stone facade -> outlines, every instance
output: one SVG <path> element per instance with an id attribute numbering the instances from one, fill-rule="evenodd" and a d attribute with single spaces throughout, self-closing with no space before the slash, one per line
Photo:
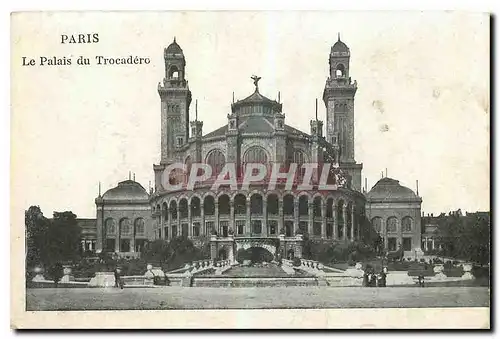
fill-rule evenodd
<path id="1" fill-rule="evenodd" d="M 127 180 L 119 183 L 117 187 L 110 189 L 101 196 L 97 197 L 95 202 L 97 211 L 96 224 L 97 241 L 96 252 L 115 252 L 124 257 L 137 257 L 148 239 L 152 239 L 152 233 L 151 210 L 149 206 L 149 195 L 140 184 L 132 180 Z"/>
<path id="2" fill-rule="evenodd" d="M 363 165 L 356 162 L 354 151 L 354 99 L 358 86 L 349 75 L 350 49 L 339 39 L 332 47 L 329 55 L 330 69 L 323 93 L 323 99 L 327 112 L 327 120 L 325 125 L 316 117 L 310 120 L 310 135 L 286 124 L 282 102 L 269 99 L 259 92 L 258 83 L 260 78 L 254 77 L 255 91 L 246 98 L 232 103 L 227 113 L 227 124 L 207 134 L 203 134 L 203 122 L 198 119 L 197 102 L 195 109 L 195 120 L 190 120 L 191 93 L 185 76 L 186 59 L 182 50 L 175 40 L 164 50 L 165 76 L 158 86 L 161 108 L 160 116 L 161 148 L 159 163 L 153 165 L 155 177 L 154 187 L 148 194 L 141 185 L 132 180 L 125 181 L 97 198 L 96 239 L 97 251 L 107 250 L 134 256 L 146 240 L 167 239 L 184 234 L 196 243 L 207 237 L 212 239 L 213 259 L 220 257 L 220 249 L 234 254 L 239 246 L 260 246 L 266 248 L 271 243 L 278 244 L 273 254 L 279 254 L 288 259 L 289 252 L 300 258 L 302 254 L 301 236 L 306 231 L 312 239 L 323 241 L 354 241 L 360 238 L 365 217 L 374 222 L 385 241 L 386 249 L 392 249 L 400 245 L 412 251 L 420 249 L 420 214 L 421 198 L 395 182 L 381 181 L 365 196 L 361 191 L 361 174 Z M 310 188 L 299 187 L 304 175 L 303 170 L 297 170 L 292 187 L 279 183 L 274 187 L 268 187 L 269 176 L 249 187 L 240 186 L 247 164 L 262 164 L 269 172 L 275 165 L 286 171 L 291 163 L 300 166 L 305 163 L 328 164 L 333 168 L 327 173 L 328 183 L 336 186 L 335 190 L 322 190 L 319 183 L 322 171 L 314 170 Z M 185 172 L 164 173 L 167 166 L 179 162 L 185 165 L 188 172 L 192 163 L 207 163 L 215 170 L 211 178 L 188 189 Z M 223 167 L 227 162 L 236 166 L 238 189 L 223 187 L 214 190 L 211 185 Z M 180 185 L 177 190 L 168 190 L 163 186 L 169 183 Z M 399 191 L 402 195 L 392 195 L 395 186 Z"/>
<path id="3" fill-rule="evenodd" d="M 389 251 L 396 251 L 402 246 L 406 255 L 410 256 L 415 254 L 420 255 L 422 252 L 420 247 L 421 243 L 421 208 L 422 199 L 416 195 L 413 191 L 406 187 L 400 185 L 398 181 L 390 178 L 382 178 L 366 195 L 367 200 L 366 205 L 366 214 L 372 225 L 382 238 L 384 242 L 385 249 Z"/>
<path id="4" fill-rule="evenodd" d="M 335 55 L 335 45 L 330 56 L 331 67 L 339 67 L 335 62 L 341 62 L 345 69 L 341 77 L 334 74 L 333 68 L 326 86 L 324 99 L 328 112 L 327 117 L 328 121 L 327 136 L 343 136 L 333 142 L 323 136 L 323 122 L 316 119 L 310 121 L 311 135 L 285 124 L 285 116 L 280 102 L 269 99 L 260 93 L 258 87 L 258 78 L 254 78 L 255 91 L 245 99 L 232 103 L 227 119 L 227 124 L 206 135 L 202 134 L 203 123 L 196 117 L 194 121 L 189 121 L 189 107 L 181 105 L 175 112 L 180 119 L 173 121 L 164 118 L 164 104 L 177 101 L 180 93 L 184 94 L 182 104 L 189 104 L 191 96 L 184 76 L 185 56 L 175 40 L 166 50 L 165 59 L 166 76 L 158 87 L 162 105 L 162 155 L 160 163 L 154 166 L 155 176 L 155 188 L 150 200 L 153 213 L 153 239 L 168 239 L 182 234 L 193 239 L 213 235 L 212 255 L 218 257 L 218 248 L 242 243 L 266 246 L 268 239 L 282 240 L 279 250 L 301 256 L 301 242 L 296 238 L 306 231 L 313 238 L 329 241 L 352 241 L 360 238 L 361 217 L 365 212 L 365 199 L 361 191 L 361 165 L 354 162 L 354 96 L 357 87 L 348 79 L 349 57 Z M 263 164 L 269 172 L 275 165 L 287 169 L 289 164 L 316 163 L 320 169 L 324 162 L 345 171 L 345 176 L 350 177 L 346 184 L 339 184 L 332 174 L 327 175 L 338 187 L 332 191 L 323 191 L 318 187 L 321 170 L 314 170 L 310 189 L 299 189 L 305 172 L 299 169 L 295 177 L 294 185 L 290 188 L 280 184 L 273 188 L 268 187 L 268 176 L 260 183 L 247 188 L 240 186 L 246 164 Z M 178 175 L 163 173 L 167 165 L 180 161 L 186 165 L 188 170 L 191 163 L 200 161 L 220 170 L 226 163 L 236 164 L 238 179 L 238 190 L 223 188 L 213 192 L 210 185 L 214 180 L 198 184 L 194 189 L 186 189 L 186 174 Z M 163 132 L 176 134 L 184 129 L 179 127 L 178 121 L 191 126 L 191 136 L 183 138 L 179 145 L 179 139 L 172 140 Z M 183 188 L 173 191 L 165 189 L 165 175 Z M 174 79 L 169 70 L 174 62 L 181 71 Z M 347 102 L 342 108 L 334 108 Z M 328 108 L 331 100 L 333 109 Z M 212 173 L 215 180 L 218 173 Z"/>

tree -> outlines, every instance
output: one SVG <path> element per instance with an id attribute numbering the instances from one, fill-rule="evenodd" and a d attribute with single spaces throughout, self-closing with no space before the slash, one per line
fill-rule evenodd
<path id="1" fill-rule="evenodd" d="M 46 246 L 47 256 L 46 264 L 52 264 L 55 262 L 72 261 L 79 259 L 80 255 L 80 244 L 81 230 L 77 223 L 77 216 L 68 210 L 64 212 L 54 212 L 53 217 L 48 228 L 46 235 Z"/>
<path id="2" fill-rule="evenodd" d="M 43 216 L 41 209 L 37 206 L 31 206 L 25 213 L 26 259 L 26 268 L 41 264 L 46 261 L 46 254 L 44 250 L 45 249 L 46 235 L 48 229 L 49 223 L 48 219 Z"/>
<path id="3" fill-rule="evenodd" d="M 438 218 L 438 229 L 436 233 L 443 250 L 442 255 L 476 262 L 482 265 L 489 262 L 490 252 L 490 223 L 489 216 L 483 216 L 477 213 L 473 213 L 463 216 L 458 212 L 447 215 L 441 214 Z"/>
<path id="4" fill-rule="evenodd" d="M 150 242 L 147 242 L 143 248 L 141 256 L 148 262 L 152 262 L 157 263 L 161 266 L 163 266 L 163 263 L 166 261 L 169 254 L 169 250 L 167 241 L 160 239 L 158 239 Z"/>

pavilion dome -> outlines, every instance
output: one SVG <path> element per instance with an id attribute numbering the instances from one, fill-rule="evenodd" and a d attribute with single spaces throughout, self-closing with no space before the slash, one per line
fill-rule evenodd
<path id="1" fill-rule="evenodd" d="M 126 201 L 135 200 L 148 200 L 149 196 L 145 189 L 139 183 L 132 180 L 121 181 L 116 187 L 110 189 L 103 194 L 102 198 L 109 200 L 122 200 Z"/>
<path id="2" fill-rule="evenodd" d="M 393 179 L 385 177 L 379 180 L 367 194 L 366 196 L 368 200 L 401 200 L 405 201 L 410 200 L 421 200 L 410 188 L 400 185 L 398 180 Z"/>
<path id="3" fill-rule="evenodd" d="M 183 54 L 183 52 L 181 48 L 177 43 L 174 37 L 174 41 L 166 48 L 166 54 Z"/>
<path id="4" fill-rule="evenodd" d="M 340 40 L 340 37 L 337 42 L 332 46 L 331 51 L 332 52 L 349 52 L 349 49 L 345 43 Z"/>

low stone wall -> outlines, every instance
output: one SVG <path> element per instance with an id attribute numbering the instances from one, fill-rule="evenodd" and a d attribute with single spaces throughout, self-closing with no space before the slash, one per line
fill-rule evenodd
<path id="1" fill-rule="evenodd" d="M 318 280 L 313 277 L 270 277 L 231 277 L 213 276 L 211 277 L 194 277 L 192 286 L 195 287 L 280 287 L 303 286 L 318 286 Z"/>
<path id="2" fill-rule="evenodd" d="M 363 286 L 363 278 L 361 277 L 355 277 L 338 274 L 332 274 L 328 273 L 323 276 L 323 278 L 327 283 L 328 286 L 335 287 L 359 287 Z"/>

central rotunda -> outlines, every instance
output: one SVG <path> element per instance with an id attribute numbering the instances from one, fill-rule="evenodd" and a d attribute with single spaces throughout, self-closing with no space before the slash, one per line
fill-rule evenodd
<path id="1" fill-rule="evenodd" d="M 212 259 L 227 259 L 234 261 L 237 250 L 258 247 L 270 252 L 275 257 L 302 257 L 303 234 L 307 233 L 310 239 L 321 241 L 353 241 L 360 238 L 362 221 L 365 216 L 365 198 L 361 191 L 361 165 L 354 160 L 354 101 L 357 85 L 349 76 L 349 49 L 340 39 L 332 46 L 330 54 L 330 73 L 325 85 L 323 100 L 327 110 L 326 135 L 323 135 L 323 122 L 316 117 L 310 121 L 310 134 L 305 133 L 286 124 L 282 103 L 268 98 L 259 92 L 258 83 L 260 77 L 252 76 L 256 90 L 245 99 L 233 102 L 227 115 L 227 124 L 205 135 L 202 132 L 203 122 L 198 120 L 197 111 L 194 120 L 189 120 L 192 97 L 185 74 L 186 61 L 183 51 L 175 40 L 164 50 L 165 72 L 163 82 L 157 86 L 161 101 L 161 158 L 159 164 L 154 165 L 155 183 L 150 199 L 153 221 L 153 239 L 170 239 L 177 236 L 186 236 L 195 242 L 209 238 Z M 292 164 L 298 165 L 291 186 L 280 181 L 269 187 L 269 176 L 246 187 L 241 182 L 248 164 L 263 164 L 269 171 L 276 166 L 286 173 Z M 221 186 L 214 192 L 212 184 L 227 163 L 235 164 L 238 187 Z M 213 169 L 212 177 L 191 187 L 187 185 L 187 175 L 194 163 L 208 165 Z M 321 170 L 326 163 L 331 166 L 326 179 L 335 189 L 323 190 L 320 184 Z M 185 164 L 186 172 L 165 172 L 167 166 L 176 163 Z M 163 185 L 166 175 L 168 181 L 178 184 L 176 190 L 167 190 Z M 308 176 L 302 164 L 317 164 L 317 169 Z M 309 186 L 304 188 L 301 184 L 305 176 L 310 177 Z"/>

